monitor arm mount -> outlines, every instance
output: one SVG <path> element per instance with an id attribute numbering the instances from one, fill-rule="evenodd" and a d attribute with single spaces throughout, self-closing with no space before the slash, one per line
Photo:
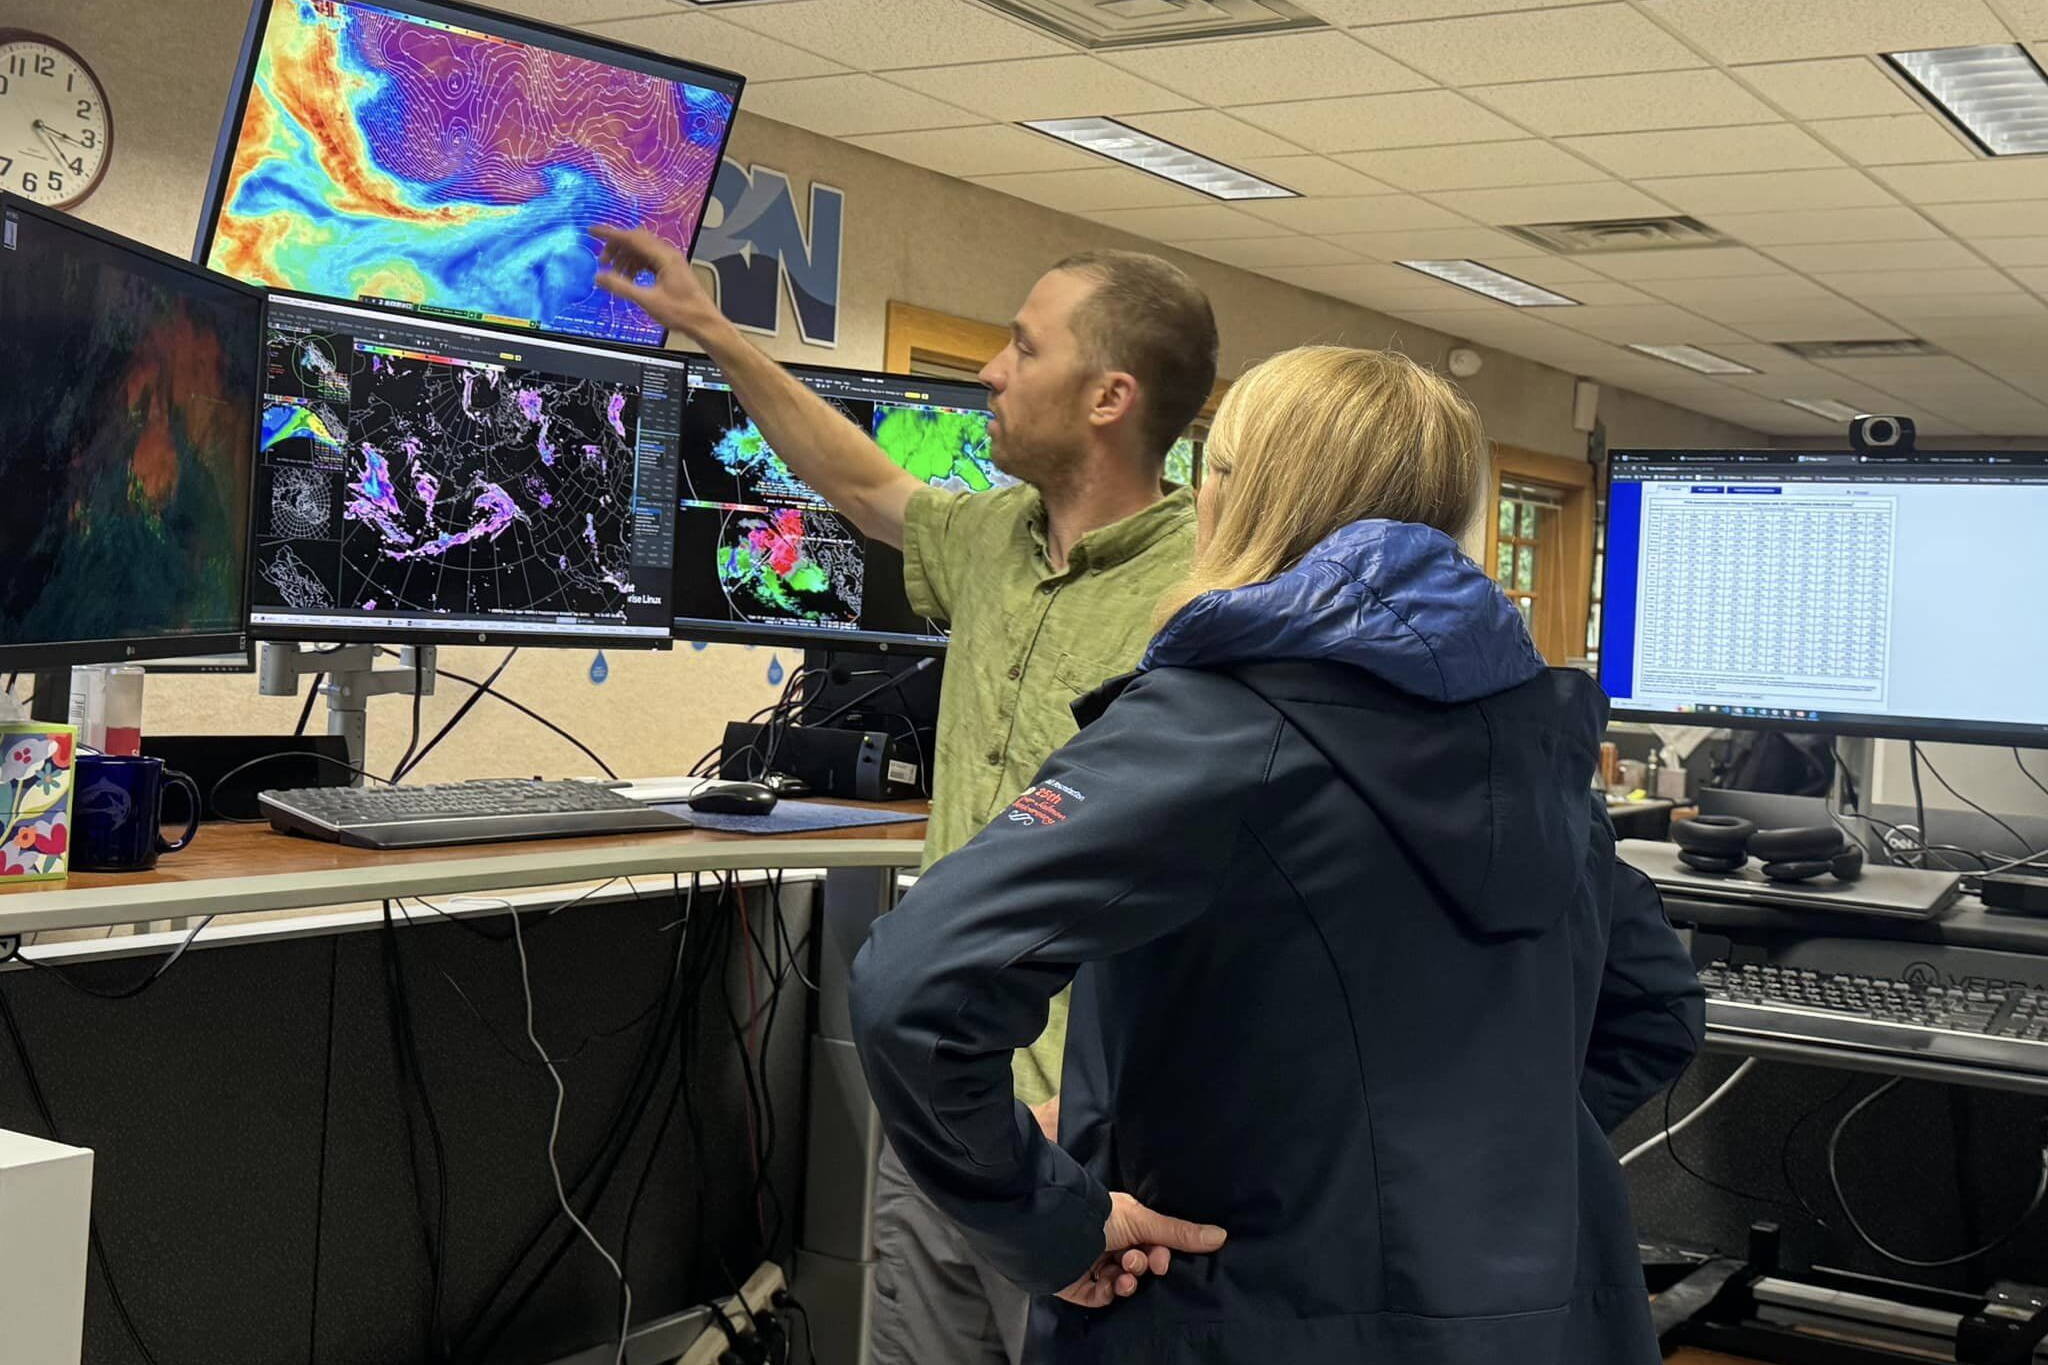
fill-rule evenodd
<path id="1" fill-rule="evenodd" d="M 387 669 L 376 668 L 377 647 L 369 644 L 348 644 L 310 651 L 295 643 L 264 643 L 259 664 L 259 692 L 266 696 L 297 696 L 307 674 L 325 675 L 321 690 L 327 701 L 327 734 L 344 737 L 351 765 L 365 767 L 368 698 L 379 695 L 411 694 L 416 686 L 423 696 L 435 693 L 437 647 L 430 645 L 400 647 L 400 667 Z"/>

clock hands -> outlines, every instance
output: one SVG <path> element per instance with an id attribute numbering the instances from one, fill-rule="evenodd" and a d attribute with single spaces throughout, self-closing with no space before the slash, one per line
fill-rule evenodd
<path id="1" fill-rule="evenodd" d="M 50 137 L 82 147 L 84 144 L 57 129 L 38 118 L 31 123 L 33 129 Z"/>
<path id="2" fill-rule="evenodd" d="M 31 128 L 42 136 L 54 155 L 59 164 L 79 174 L 83 173 L 83 158 L 67 157 L 59 141 L 72 142 L 76 145 L 82 145 L 37 118 L 32 123 Z"/>

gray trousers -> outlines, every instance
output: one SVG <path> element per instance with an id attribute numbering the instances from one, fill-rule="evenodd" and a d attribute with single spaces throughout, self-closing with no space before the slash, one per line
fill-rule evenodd
<path id="1" fill-rule="evenodd" d="M 876 1259 L 871 1344 L 872 1365 L 1022 1365 L 1031 1297 L 982 1260 L 951 1220 L 921 1192 L 885 1141 L 878 1171 L 874 1215 Z"/>

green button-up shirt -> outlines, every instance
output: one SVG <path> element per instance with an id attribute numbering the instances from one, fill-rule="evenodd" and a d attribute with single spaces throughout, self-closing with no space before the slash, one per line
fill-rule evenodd
<path id="1" fill-rule="evenodd" d="M 1102 682 L 1135 667 L 1152 635 L 1152 615 L 1163 594 L 1186 574 L 1193 551 L 1195 516 L 1192 491 L 1180 488 L 1142 511 L 1082 536 L 1069 550 L 1067 568 L 1055 571 L 1046 555 L 1046 511 L 1037 490 L 1020 485 L 990 493 L 968 494 L 925 488 L 911 495 L 905 526 L 905 582 L 913 609 L 950 626 L 949 664 L 944 675 L 934 768 L 934 800 L 923 857 L 926 868 L 966 842 L 1029 786 L 1046 759 L 1078 732 L 1069 704 Z M 1046 1035 L 1015 1059 L 1018 1098 L 1035 1105 L 1057 1092 L 1065 1037 L 1066 996 L 1054 1004 Z"/>

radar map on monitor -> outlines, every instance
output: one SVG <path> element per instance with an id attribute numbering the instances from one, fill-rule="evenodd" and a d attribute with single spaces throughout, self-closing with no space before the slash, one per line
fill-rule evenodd
<path id="1" fill-rule="evenodd" d="M 675 416 L 684 367 L 680 358 L 557 342 L 302 299 L 276 298 L 271 302 L 257 492 L 254 623 L 259 633 L 313 634 L 334 630 L 602 636 L 649 644 L 666 638 L 673 529 Z"/>
<path id="2" fill-rule="evenodd" d="M 789 470 L 713 365 L 693 360 L 681 424 L 682 451 L 677 529 L 676 631 L 685 636 L 819 637 L 932 645 L 944 643 L 944 630 L 911 610 L 902 581 L 902 558 L 894 548 L 870 540 Z M 874 438 L 895 463 L 931 486 L 976 494 L 1016 482 L 991 461 L 986 392 L 977 385 L 837 369 L 793 368 L 793 374 Z"/>
<path id="3" fill-rule="evenodd" d="M 646 227 L 679 244 L 694 242 L 744 83 L 739 77 L 505 16 L 431 0 L 258 0 L 238 85 L 217 155 L 197 259 L 256 284 L 337 298 L 396 301 L 438 315 L 656 345 L 664 331 L 637 308 L 596 289 L 594 223 Z"/>

